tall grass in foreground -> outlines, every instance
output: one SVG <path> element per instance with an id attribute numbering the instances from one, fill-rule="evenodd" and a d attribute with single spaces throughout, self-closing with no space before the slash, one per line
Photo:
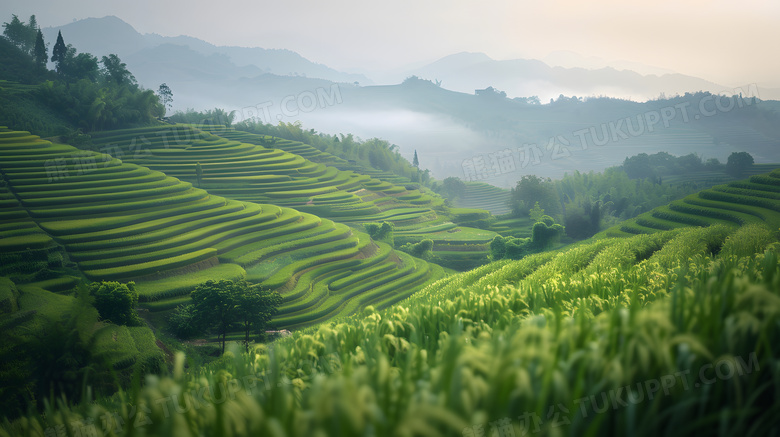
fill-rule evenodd
<path id="1" fill-rule="evenodd" d="M 235 350 L 208 367 L 185 372 L 181 355 L 170 377 L 148 377 L 143 387 L 98 402 L 50 406 L 43 415 L 32 414 L 0 429 L 0 435 L 41 436 L 58 427 L 72 437 L 93 424 L 99 435 L 161 436 L 294 435 L 298 436 L 405 435 L 503 436 L 542 435 L 721 435 L 760 436 L 780 433 L 780 273 L 777 244 L 770 244 L 766 229 L 746 228 L 728 237 L 724 228 L 676 230 L 664 236 L 640 236 L 625 240 L 605 240 L 556 255 L 546 254 L 484 270 L 487 284 L 466 272 L 462 291 L 454 293 L 446 285 L 437 299 L 435 288 L 380 313 L 370 310 L 342 322 L 305 330 L 244 355 Z M 105 434 L 107 419 L 116 428 Z M 760 251 L 746 256 L 746 247 Z"/>

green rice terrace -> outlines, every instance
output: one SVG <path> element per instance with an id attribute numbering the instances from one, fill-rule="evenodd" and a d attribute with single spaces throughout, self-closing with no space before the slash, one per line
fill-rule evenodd
<path id="1" fill-rule="evenodd" d="M 388 222 L 394 225 L 398 233 L 404 235 L 403 242 L 419 242 L 426 238 L 434 241 L 434 251 L 446 265 L 463 270 L 487 262 L 488 244 L 496 233 L 455 225 L 443 231 L 436 231 L 452 224 L 442 208 L 443 200 L 437 196 L 425 193 L 418 189 L 408 189 L 395 178 L 384 178 L 382 171 L 377 178 L 353 170 L 341 170 L 330 165 L 340 159 L 307 145 L 278 138 L 236 131 L 222 126 L 201 126 L 211 132 L 187 125 L 170 125 L 95 133 L 93 137 L 97 150 L 121 157 L 123 162 L 134 163 L 196 185 L 212 194 L 235 200 L 288 207 L 360 229 L 365 223 Z"/>
<path id="2" fill-rule="evenodd" d="M 137 281 L 140 305 L 153 313 L 166 311 L 189 301 L 189 292 L 206 279 L 244 279 L 264 288 L 279 291 L 285 300 L 274 322 L 280 327 L 296 327 L 355 312 L 368 305 L 382 308 L 408 296 L 444 274 L 441 267 L 412 257 L 343 224 L 282 206 L 241 201 L 217 196 L 171 176 L 106 155 L 46 141 L 28 133 L 5 130 L 0 133 L 0 170 L 3 176 L 0 244 L 7 253 L 37 249 L 44 260 L 56 256 L 65 258 L 59 273 L 52 269 L 43 283 L 36 276 L 18 278 L 50 291 L 68 290 L 80 274 L 90 280 Z"/>
<path id="3" fill-rule="evenodd" d="M 79 278 L 134 280 L 149 321 L 161 321 L 172 307 L 188 301 L 191 289 L 208 279 L 246 279 L 255 285 L 279 291 L 284 298 L 275 324 L 297 330 L 245 353 L 235 342 L 220 359 L 205 365 L 187 364 L 183 353 L 166 354 L 150 328 L 97 324 L 89 340 L 123 381 L 131 381 L 133 371 L 156 374 L 122 392 L 74 403 L 45 403 L 19 420 L 0 424 L 1 436 L 40 436 L 60 428 L 65 435 L 80 435 L 108 414 L 117 419 L 113 435 L 477 435 L 493 429 L 519 436 L 529 432 L 545 435 L 769 435 L 777 431 L 780 319 L 780 170 L 713 187 L 651 211 L 568 247 L 487 264 L 467 272 L 446 276 L 440 266 L 407 255 L 344 224 L 286 207 L 222 197 L 162 172 L 102 154 L 46 141 L 29 133 L 0 130 L 0 219 L 3 266 L 0 302 L 11 323 L 8 332 L 45 330 L 64 308 L 74 308 L 80 301 L 69 291 Z M 451 221 L 395 230 L 396 240 L 434 234 L 439 242 L 485 241 L 491 235 L 467 226 L 454 233 L 455 223 L 476 223 L 489 217 L 482 209 L 452 208 Z M 51 356 L 68 343 L 56 336 L 33 356 Z"/>
<path id="4" fill-rule="evenodd" d="M 509 191 L 486 183 L 478 182 L 465 182 L 465 194 L 455 202 L 458 207 L 481 209 L 489 211 L 496 216 L 503 215 L 510 212 L 509 203 L 511 196 Z"/>
<path id="5" fill-rule="evenodd" d="M 183 354 L 175 357 L 171 374 L 148 379 L 145 386 L 91 403 L 47 406 L 43 414 L 32 414 L 20 421 L 4 424 L 0 435 L 34 436 L 51 426 L 85 426 L 116 410 L 126 425 L 115 435 L 369 435 L 478 435 L 493 429 L 519 436 L 529 432 L 544 435 L 773 435 L 778 426 L 780 365 L 780 273 L 777 216 L 780 200 L 772 196 L 756 196 L 780 185 L 780 173 L 773 172 L 716 192 L 731 194 L 738 188 L 746 198 L 762 199 L 742 225 L 727 219 L 711 223 L 709 209 L 691 209 L 684 214 L 701 217 L 702 223 L 680 223 L 672 229 L 636 235 L 614 228 L 609 233 L 619 236 L 590 239 L 561 250 L 530 255 L 518 261 L 501 261 L 439 280 L 405 300 L 383 310 L 370 307 L 337 323 L 304 329 L 244 354 L 237 347 L 214 365 L 185 371 Z M 728 212 L 747 204 L 740 196 L 717 199 Z M 146 414 L 131 427 L 134 411 L 122 406 L 137 405 Z M 191 393 L 203 393 L 197 408 L 181 399 Z"/>
<path id="6" fill-rule="evenodd" d="M 604 232 L 608 236 L 623 236 L 629 234 L 653 233 L 688 226 L 708 226 L 719 224 L 735 227 L 755 223 L 765 223 L 773 229 L 780 227 L 780 170 L 774 170 L 769 173 L 750 176 L 748 180 L 742 180 L 715 186 L 640 215 Z"/>

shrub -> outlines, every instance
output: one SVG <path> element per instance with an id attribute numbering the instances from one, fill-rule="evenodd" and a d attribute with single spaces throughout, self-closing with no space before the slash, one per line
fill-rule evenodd
<path id="1" fill-rule="evenodd" d="M 103 281 L 101 282 L 93 282 L 89 287 L 90 295 L 94 297 L 94 306 L 98 311 L 101 319 L 109 321 L 118 325 L 137 326 L 141 325 L 141 321 L 134 309 L 138 302 L 138 295 L 135 289 L 135 283 L 131 282 L 124 284 L 113 281 Z"/>

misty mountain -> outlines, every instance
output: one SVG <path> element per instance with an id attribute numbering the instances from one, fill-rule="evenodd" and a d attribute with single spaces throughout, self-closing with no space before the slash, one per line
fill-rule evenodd
<path id="1" fill-rule="evenodd" d="M 52 44 L 56 40 L 57 32 L 61 31 L 66 44 L 71 44 L 80 52 L 88 52 L 99 57 L 112 53 L 117 54 L 145 87 L 156 88 L 162 80 L 170 85 L 181 79 L 188 80 L 193 76 L 215 80 L 232 79 L 238 77 L 251 77 L 261 74 L 317 78 L 337 82 L 351 82 L 371 83 L 365 76 L 340 72 L 324 65 L 315 63 L 290 50 L 217 46 L 190 36 L 167 37 L 154 34 L 140 34 L 129 24 L 113 15 L 101 18 L 88 18 L 62 26 L 43 29 L 44 39 Z M 159 69 L 185 74 L 182 78 L 176 77 L 162 78 Z M 202 65 L 203 61 L 214 62 L 214 65 Z"/>
<path id="2" fill-rule="evenodd" d="M 407 75 L 416 75 L 426 79 L 441 80 L 444 88 L 471 94 L 477 89 L 483 89 L 490 86 L 505 92 L 511 97 L 538 95 L 544 102 L 563 94 L 567 96 L 606 96 L 639 100 L 644 100 L 658 97 L 662 93 L 670 95 L 702 90 L 718 92 L 731 88 L 695 77 L 675 73 L 658 75 L 654 74 L 643 75 L 631 70 L 618 70 L 612 67 L 605 67 L 596 69 L 553 67 L 539 60 L 527 59 L 503 60 L 494 60 L 482 53 L 472 53 L 464 52 L 445 57 L 425 66 L 409 71 Z M 577 61 L 570 57 L 571 62 Z"/>
<path id="3" fill-rule="evenodd" d="M 620 70 L 631 70 L 643 75 L 655 74 L 656 75 L 673 74 L 678 73 L 672 70 L 648 65 L 642 63 L 622 60 L 607 60 L 594 56 L 584 56 L 576 52 L 564 50 L 558 50 L 550 53 L 540 60 L 553 67 L 597 69 L 611 67 Z"/>

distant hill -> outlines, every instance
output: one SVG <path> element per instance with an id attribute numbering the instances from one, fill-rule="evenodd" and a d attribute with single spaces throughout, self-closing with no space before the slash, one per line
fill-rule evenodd
<path id="1" fill-rule="evenodd" d="M 240 78 L 252 78 L 265 74 L 318 79 L 332 82 L 361 83 L 370 83 L 369 79 L 362 75 L 344 73 L 313 62 L 290 50 L 216 46 L 202 40 L 188 36 L 168 37 L 152 34 L 141 34 L 129 24 L 114 15 L 101 18 L 88 18 L 62 26 L 43 29 L 45 41 L 52 43 L 56 40 L 57 33 L 61 31 L 66 44 L 71 44 L 80 52 L 88 52 L 99 57 L 115 52 L 136 76 L 140 84 L 147 88 L 155 88 L 165 81 L 176 94 L 182 83 L 187 90 L 192 81 L 200 82 L 200 88 Z M 224 100 L 205 98 L 183 102 L 175 99 L 175 106 L 184 109 L 188 104 L 206 107 L 211 104 L 227 104 Z M 302 91 L 305 87 L 296 87 L 296 92 Z M 250 101 L 242 104 L 257 104 Z"/>
<path id="2" fill-rule="evenodd" d="M 546 101 L 559 95 L 596 96 L 600 95 L 637 100 L 644 100 L 658 97 L 661 93 L 670 95 L 703 90 L 717 92 L 732 88 L 695 77 L 674 73 L 644 75 L 631 70 L 619 70 L 610 66 L 592 69 L 577 67 L 568 68 L 551 66 L 539 60 L 529 59 L 495 60 L 482 53 L 472 53 L 464 52 L 445 57 L 425 66 L 408 71 L 409 75 L 417 75 L 426 79 L 441 80 L 443 88 L 472 94 L 475 89 L 483 89 L 490 86 L 506 92 L 511 97 L 537 95 Z"/>

